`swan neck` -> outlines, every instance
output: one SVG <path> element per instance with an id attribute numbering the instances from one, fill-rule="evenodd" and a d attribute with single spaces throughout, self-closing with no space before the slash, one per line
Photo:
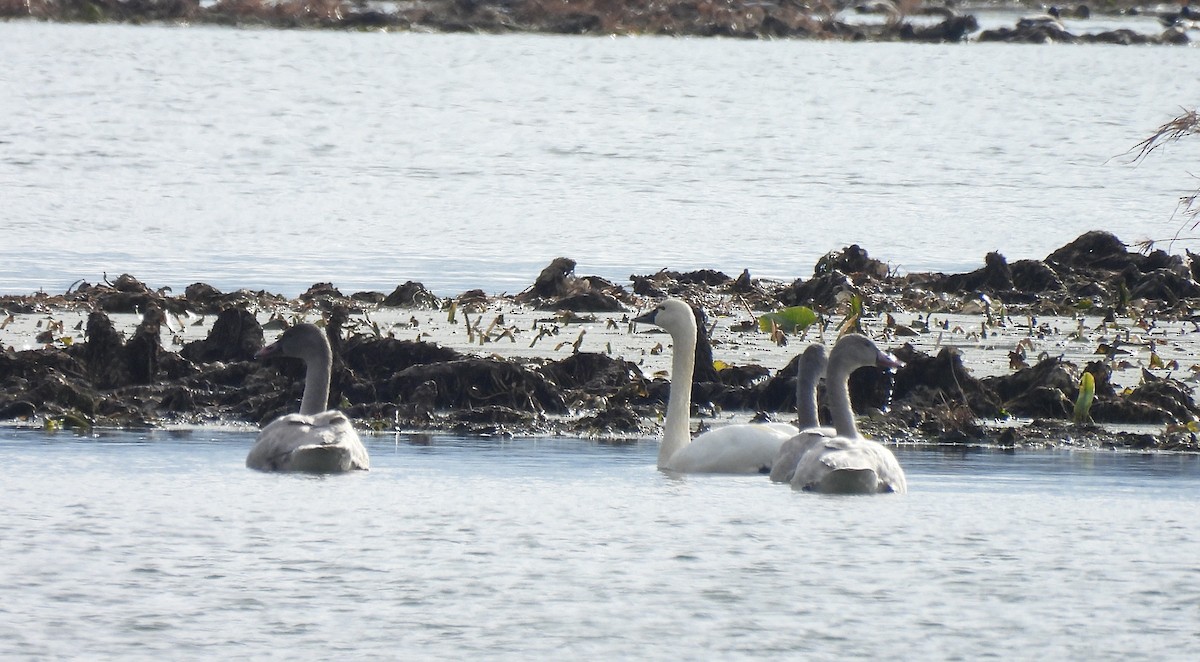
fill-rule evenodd
<path id="1" fill-rule="evenodd" d="M 817 391 L 817 380 L 801 374 L 797 380 L 796 397 L 799 429 L 804 429 L 819 426 Z"/>
<path id="2" fill-rule="evenodd" d="M 851 403 L 848 381 L 852 370 L 846 366 L 838 365 L 830 367 L 827 382 L 827 392 L 833 425 L 839 437 L 855 438 L 859 436 Z"/>
<path id="3" fill-rule="evenodd" d="M 306 360 L 306 374 L 304 391 L 301 403 L 300 414 L 310 416 L 326 411 L 328 403 L 332 362 L 331 350 L 326 346 L 317 355 Z"/>
<path id="4" fill-rule="evenodd" d="M 664 424 L 664 435 L 658 458 L 658 468 L 666 468 L 671 457 L 690 442 L 690 418 L 692 383 L 695 368 L 696 328 L 692 326 L 672 334 L 673 345 L 671 379 L 666 417 Z"/>

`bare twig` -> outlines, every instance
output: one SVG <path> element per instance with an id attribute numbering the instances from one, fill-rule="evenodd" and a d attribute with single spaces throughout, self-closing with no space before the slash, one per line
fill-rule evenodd
<path id="1" fill-rule="evenodd" d="M 1169 143 L 1177 141 L 1189 135 L 1200 134 L 1200 114 L 1195 110 L 1182 109 L 1183 114 L 1162 125 L 1150 136 L 1133 147 L 1130 151 L 1138 150 L 1133 160 L 1134 163 L 1140 162 L 1155 150 Z"/>
<path id="2" fill-rule="evenodd" d="M 1195 109 L 1182 109 L 1183 113 L 1157 128 L 1153 134 L 1130 149 L 1129 152 L 1137 151 L 1131 162 L 1135 164 L 1140 163 L 1153 152 L 1167 144 L 1179 141 L 1185 137 L 1200 134 L 1200 113 Z M 1190 194 L 1180 197 L 1171 219 L 1181 216 L 1185 219 L 1168 242 L 1168 252 L 1176 241 L 1182 241 L 1180 235 L 1185 229 L 1196 230 L 1200 225 L 1200 207 L 1196 204 L 1200 196 L 1200 186 Z M 1148 250 L 1153 245 L 1153 241 L 1143 242 L 1143 250 Z"/>

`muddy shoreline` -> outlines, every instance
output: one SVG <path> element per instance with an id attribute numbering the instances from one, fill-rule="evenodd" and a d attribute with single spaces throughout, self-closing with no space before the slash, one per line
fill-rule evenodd
<path id="1" fill-rule="evenodd" d="M 614 2 L 598 0 L 402 0 L 372 3 L 335 0 L 31 0 L 0 0 L 0 18 L 92 23 L 109 22 L 219 25 L 223 26 L 384 31 L 568 34 L 573 35 L 649 35 L 759 39 L 815 39 L 852 41 L 963 42 L 1151 44 L 1188 45 L 1200 15 L 1187 7 L 1177 9 L 1157 3 L 1116 2 L 1091 5 L 1084 3 L 1045 6 L 1039 3 L 977 3 L 863 0 L 842 13 L 835 3 L 762 2 L 758 0 L 681 0 Z M 1148 34 L 1125 28 L 1073 32 L 1064 27 L 1063 19 L 1085 20 L 1093 16 L 1113 18 L 1147 16 L 1158 18 L 1162 31 Z M 1032 16 L 1015 18 L 1013 26 L 982 30 L 976 13 L 999 9 L 1027 9 Z"/>
<path id="2" fill-rule="evenodd" d="M 963 274 L 923 273 L 900 275 L 856 245 L 833 251 L 818 262 L 812 275 L 786 283 L 708 270 L 634 275 L 624 285 L 577 274 L 574 260 L 556 258 L 519 295 L 493 296 L 476 289 L 443 300 L 413 281 L 387 292 L 342 293 L 331 283 L 316 284 L 294 300 L 264 291 L 223 292 L 199 282 L 178 293 L 153 289 L 127 274 L 100 284 L 78 283 L 67 292 L 0 296 L 0 424 L 78 430 L 214 424 L 257 425 L 297 408 L 303 371 L 298 361 L 256 362 L 252 355 L 288 325 L 307 320 L 323 324 L 336 353 L 330 403 L 343 409 L 365 430 L 446 431 L 470 435 L 569 435 L 618 441 L 655 436 L 668 393 L 669 337 L 631 323 L 632 316 L 666 296 L 684 297 L 703 313 L 709 342 L 698 347 L 694 392 L 696 427 L 766 417 L 784 421 L 794 417 L 794 358 L 808 342 L 833 343 L 840 328 L 858 327 L 907 363 L 893 375 L 861 370 L 852 381 L 853 399 L 869 433 L 899 443 L 1018 447 L 1054 445 L 1200 451 L 1200 409 L 1195 402 L 1200 344 L 1200 255 L 1133 250 L 1108 232 L 1089 232 L 1040 260 L 1008 261 L 998 252 L 983 257 L 980 269 Z M 757 318 L 795 305 L 814 311 L 818 321 L 801 330 Z M 1096 393 L 1087 418 L 1075 421 L 1082 373 L 1091 373 Z"/>

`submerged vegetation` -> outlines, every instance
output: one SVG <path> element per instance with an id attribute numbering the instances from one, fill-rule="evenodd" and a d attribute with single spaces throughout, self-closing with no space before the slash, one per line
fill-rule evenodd
<path id="1" fill-rule="evenodd" d="M 165 22 L 277 27 L 462 32 L 527 32 L 561 34 L 637 34 L 755 38 L 802 38 L 934 42 L 961 42 L 980 30 L 976 16 L 949 0 L 942 4 L 924 3 L 919 0 L 880 0 L 850 4 L 829 0 L 794 1 L 726 0 L 399 0 L 368 3 L 362 0 L 0 0 L 0 17 L 82 22 Z M 976 37 L 981 41 L 1135 44 L 1188 44 L 1188 21 L 1169 20 L 1169 12 L 1161 17 L 1165 26 L 1161 34 L 1142 34 L 1125 28 L 1078 35 L 1067 30 L 1058 17 L 1087 18 L 1094 11 L 1085 4 L 1067 8 L 1051 7 L 1052 14 L 1035 20 L 1021 19 L 1013 27 L 984 31 Z M 1106 2 L 1096 5 L 1096 13 L 1141 13 L 1136 4 Z"/>

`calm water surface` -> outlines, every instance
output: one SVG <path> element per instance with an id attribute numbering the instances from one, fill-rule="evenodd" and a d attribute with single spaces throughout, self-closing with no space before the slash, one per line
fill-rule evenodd
<path id="1" fill-rule="evenodd" d="M 0 653 L 10 657 L 201 658 L 515 658 L 676 659 L 774 656 L 819 659 L 1192 659 L 1200 644 L 1200 564 L 1195 516 L 1200 500 L 1200 457 L 1090 453 L 899 452 L 913 491 L 905 497 L 833 498 L 796 493 L 758 477 L 670 477 L 654 470 L 654 443 L 614 446 L 564 439 L 492 441 L 435 437 L 428 446 L 387 435 L 368 439 L 374 469 L 366 474 L 321 478 L 259 474 L 241 466 L 253 432 L 109 433 L 93 439 L 0 428 L 0 460 L 6 468 L 0 524 Z"/>
<path id="2" fill-rule="evenodd" d="M 1174 199 L 1193 185 L 1194 149 L 1169 149 L 1136 169 L 1114 159 L 1194 99 L 1194 49 L 995 45 L 937 46 L 669 39 L 338 33 L 0 22 L 0 230 L 0 292 L 61 291 L 76 279 L 130 271 L 155 286 L 198 282 L 298 293 L 314 282 L 385 291 L 411 278 L 442 292 L 520 290 L 558 254 L 578 259 L 581 271 L 617 279 L 658 269 L 710 267 L 784 278 L 807 276 L 819 254 L 856 242 L 901 269 L 971 270 L 994 248 L 1014 258 L 1040 257 L 1088 229 L 1110 229 L 1127 241 L 1171 235 Z M 677 659 L 713 657 L 1191 659 L 1200 647 L 1200 544 L 1194 523 L 1200 496 L 1200 457 L 1076 453 L 900 452 L 913 492 L 904 498 L 825 498 L 791 492 L 760 477 L 668 477 L 654 470 L 654 443 L 614 446 L 571 440 L 370 439 L 371 473 L 325 479 L 257 474 L 241 466 L 253 432 L 109 433 L 93 439 L 0 428 L 0 462 L 9 469 L 0 489 L 0 656 L 23 658 L 518 658 Z"/>
<path id="3" fill-rule="evenodd" d="M 0 193 L 3 197 L 0 292 L 63 291 L 74 281 L 129 271 L 156 287 L 208 281 L 223 289 L 265 288 L 295 295 L 317 281 L 331 281 L 345 291 L 390 289 L 414 278 L 443 294 L 478 286 L 492 292 L 523 290 L 549 260 L 561 254 L 579 260 L 579 272 L 625 281 L 631 273 L 706 267 L 782 278 L 807 277 L 820 254 L 857 242 L 902 271 L 976 269 L 988 250 L 1001 250 L 1011 259 L 1043 256 L 1089 229 L 1109 229 L 1128 242 L 1170 237 L 1180 224 L 1170 219 L 1177 197 L 1194 188 L 1195 150 L 1180 145 L 1135 168 L 1118 157 L 1194 100 L 1195 49 L 1083 46 L 848 44 L 806 41 L 389 34 L 3 22 L 0 31 Z"/>

